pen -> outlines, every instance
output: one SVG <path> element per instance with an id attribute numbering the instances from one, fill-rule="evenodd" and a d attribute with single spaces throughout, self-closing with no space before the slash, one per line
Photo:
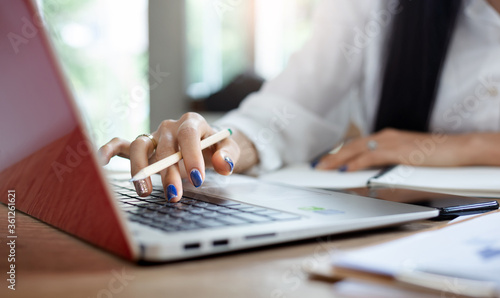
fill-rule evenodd
<path id="1" fill-rule="evenodd" d="M 319 161 L 322 157 L 328 154 L 335 154 L 339 152 L 343 146 L 344 144 L 344 142 L 341 142 L 340 144 L 331 150 L 327 152 L 323 153 L 317 157 L 313 159 L 310 164 L 312 168 L 315 168 Z"/>
<path id="2" fill-rule="evenodd" d="M 397 166 L 395 165 L 391 165 L 383 168 L 374 176 L 368 179 L 367 184 L 367 186 L 370 186 L 372 180 L 375 179 L 382 177 L 384 175 L 389 172 Z"/>
<path id="3" fill-rule="evenodd" d="M 144 168 L 134 175 L 130 181 L 135 181 L 144 179 L 169 167 L 177 163 L 182 159 L 182 155 L 180 151 L 179 151 Z M 215 144 L 232 135 L 231 129 L 225 129 L 218 132 L 211 136 L 204 139 L 200 142 L 202 150 Z"/>

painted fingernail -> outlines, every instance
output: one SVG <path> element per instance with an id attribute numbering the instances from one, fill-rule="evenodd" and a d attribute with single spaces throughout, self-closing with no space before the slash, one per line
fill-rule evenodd
<path id="1" fill-rule="evenodd" d="M 133 182 L 137 193 L 138 193 L 139 196 L 142 196 L 148 193 L 148 188 L 146 180 L 142 179 L 143 180 L 138 180 Z"/>
<path id="2" fill-rule="evenodd" d="M 347 171 L 348 168 L 347 165 L 345 165 L 341 166 L 338 170 L 339 172 L 343 172 Z"/>
<path id="3" fill-rule="evenodd" d="M 226 156 L 224 159 L 226 162 L 230 167 L 230 173 L 232 173 L 234 168 L 234 164 L 232 160 L 228 157 Z"/>
<path id="4" fill-rule="evenodd" d="M 167 198 L 169 202 L 172 198 L 174 198 L 178 196 L 178 195 L 176 187 L 173 185 L 171 184 L 167 186 Z"/>
<path id="5" fill-rule="evenodd" d="M 318 165 L 319 161 L 319 159 L 312 161 L 310 164 L 311 167 L 314 168 Z"/>
<path id="6" fill-rule="evenodd" d="M 192 182 L 195 187 L 200 187 L 203 182 L 203 180 L 201 174 L 197 169 L 193 169 L 190 173 L 190 177 Z"/>

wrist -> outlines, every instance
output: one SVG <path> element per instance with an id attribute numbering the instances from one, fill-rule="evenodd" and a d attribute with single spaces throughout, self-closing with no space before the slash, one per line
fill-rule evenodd
<path id="1" fill-rule="evenodd" d="M 462 136 L 466 138 L 466 142 L 462 148 L 464 154 L 467 158 L 466 161 L 466 165 L 475 165 L 496 166 L 500 166 L 500 135 L 492 133 L 475 133 L 473 134 L 469 134 Z"/>

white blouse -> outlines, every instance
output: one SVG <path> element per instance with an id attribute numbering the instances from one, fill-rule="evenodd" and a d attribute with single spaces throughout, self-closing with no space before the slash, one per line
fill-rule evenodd
<path id="1" fill-rule="evenodd" d="M 225 116 L 215 125 L 237 128 L 254 142 L 259 153 L 259 171 L 270 171 L 287 164 L 308 161 L 335 145 L 343 137 L 351 122 L 358 126 L 365 136 L 371 132 L 375 120 L 383 75 L 382 71 L 384 56 L 383 47 L 394 16 L 399 12 L 396 0 L 325 0 L 318 6 L 313 32 L 309 40 L 301 50 L 292 56 L 286 69 L 274 79 L 265 83 L 261 90 L 247 97 L 238 108 Z M 460 133 L 480 131 L 500 131 L 500 15 L 484 0 L 465 0 L 457 21 L 455 32 L 450 45 L 430 123 L 430 130 L 448 133 Z"/>

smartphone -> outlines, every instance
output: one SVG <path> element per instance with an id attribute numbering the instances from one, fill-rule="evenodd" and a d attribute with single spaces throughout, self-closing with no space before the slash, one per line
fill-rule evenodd
<path id="1" fill-rule="evenodd" d="M 362 188 L 356 188 L 341 190 L 336 190 L 341 192 L 359 195 L 378 199 L 437 208 L 440 210 L 440 215 L 434 220 L 447 220 L 455 218 L 462 215 L 469 215 L 478 214 L 499 209 L 499 204 L 497 200 L 492 198 L 482 198 L 461 196 L 430 192 L 399 188 L 377 187 L 364 187 Z"/>

